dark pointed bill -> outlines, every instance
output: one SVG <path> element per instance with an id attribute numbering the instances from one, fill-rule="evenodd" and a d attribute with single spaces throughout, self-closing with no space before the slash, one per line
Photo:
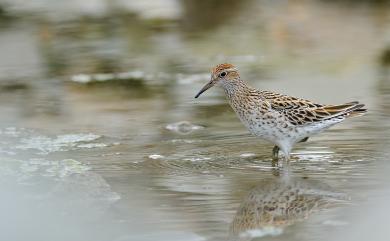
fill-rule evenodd
<path id="1" fill-rule="evenodd" d="M 196 98 L 197 98 L 204 92 L 210 88 L 214 85 L 214 81 L 212 80 L 206 84 L 198 93 L 195 97 Z"/>

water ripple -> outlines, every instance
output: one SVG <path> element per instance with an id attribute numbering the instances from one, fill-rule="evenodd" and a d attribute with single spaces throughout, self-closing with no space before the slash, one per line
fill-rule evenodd
<path id="1" fill-rule="evenodd" d="M 188 134 L 194 131 L 204 129 L 204 127 L 199 125 L 192 124 L 191 122 L 185 121 L 181 121 L 179 122 L 173 123 L 166 125 L 165 129 L 181 134 Z"/>

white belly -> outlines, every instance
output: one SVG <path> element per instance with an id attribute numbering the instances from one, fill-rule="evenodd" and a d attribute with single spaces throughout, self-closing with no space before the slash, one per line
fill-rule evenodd
<path id="1" fill-rule="evenodd" d="M 275 144 L 279 144 L 281 142 L 287 142 L 294 143 L 305 137 L 305 134 L 303 130 L 293 125 L 288 122 L 281 116 L 276 113 L 267 113 L 266 115 L 262 116 L 255 114 L 243 114 L 237 113 L 241 121 L 246 127 L 250 133 L 254 135 L 269 141 Z"/>

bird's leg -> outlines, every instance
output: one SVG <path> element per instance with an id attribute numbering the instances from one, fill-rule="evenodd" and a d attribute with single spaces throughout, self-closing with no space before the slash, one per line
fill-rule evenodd
<path id="1" fill-rule="evenodd" d="M 277 159 L 273 158 L 275 159 L 272 159 L 272 174 L 275 176 L 279 176 L 280 174 L 280 167 Z"/>
<path id="2" fill-rule="evenodd" d="M 309 138 L 310 137 L 306 137 L 302 139 L 299 141 L 299 143 L 304 142 L 306 142 Z"/>
<path id="3" fill-rule="evenodd" d="M 272 156 L 274 161 L 277 161 L 279 156 L 279 147 L 275 145 L 273 149 L 273 155 Z"/>

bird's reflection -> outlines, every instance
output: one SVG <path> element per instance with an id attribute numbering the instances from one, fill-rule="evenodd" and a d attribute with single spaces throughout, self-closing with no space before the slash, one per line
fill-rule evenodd
<path id="1" fill-rule="evenodd" d="M 252 189 L 242 202 L 235 215 L 230 227 L 230 236 L 231 240 L 250 240 L 255 237 L 280 234 L 285 227 L 299 221 L 306 219 L 314 212 L 319 211 L 334 206 L 348 199 L 347 195 L 333 191 L 332 188 L 325 184 L 312 181 L 308 179 L 288 177 L 282 174 L 280 177 L 271 178 L 260 183 Z"/>

